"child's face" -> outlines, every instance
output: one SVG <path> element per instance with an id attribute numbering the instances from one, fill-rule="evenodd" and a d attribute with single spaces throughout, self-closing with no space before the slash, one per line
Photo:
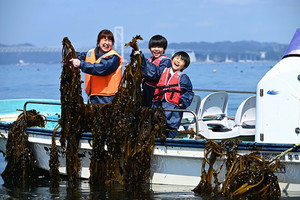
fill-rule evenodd
<path id="1" fill-rule="evenodd" d="M 177 56 L 173 58 L 172 61 L 172 67 L 173 71 L 179 71 L 184 68 L 185 62 L 185 61 L 180 58 L 182 57 Z"/>
<path id="2" fill-rule="evenodd" d="M 150 50 L 154 58 L 156 59 L 160 57 L 164 54 L 164 48 L 160 47 L 151 47 Z"/>

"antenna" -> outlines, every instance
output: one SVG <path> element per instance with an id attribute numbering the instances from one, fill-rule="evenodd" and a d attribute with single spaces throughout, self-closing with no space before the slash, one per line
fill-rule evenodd
<path id="1" fill-rule="evenodd" d="M 115 41 L 115 45 L 114 43 L 115 49 L 116 51 L 120 52 L 122 58 L 124 59 L 124 33 L 123 29 L 124 30 L 123 26 L 117 26 L 115 27 L 114 28 L 114 33 Z"/>

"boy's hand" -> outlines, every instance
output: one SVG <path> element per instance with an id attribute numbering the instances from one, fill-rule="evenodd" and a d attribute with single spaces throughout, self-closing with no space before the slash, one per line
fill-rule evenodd
<path id="1" fill-rule="evenodd" d="M 138 55 L 142 54 L 141 53 L 141 51 L 139 50 L 132 50 L 132 52 L 130 56 L 131 57 Z"/>
<path id="2" fill-rule="evenodd" d="M 141 53 L 141 51 L 139 50 L 135 51 L 134 52 L 134 56 L 142 54 Z"/>

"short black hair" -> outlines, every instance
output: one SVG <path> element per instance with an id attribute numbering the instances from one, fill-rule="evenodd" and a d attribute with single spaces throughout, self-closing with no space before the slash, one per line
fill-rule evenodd
<path id="1" fill-rule="evenodd" d="M 177 52 L 172 56 L 172 61 L 173 59 L 173 58 L 178 57 L 180 57 L 185 63 L 183 70 L 184 69 L 185 69 L 189 66 L 190 62 L 190 58 L 188 54 L 189 53 L 187 53 L 183 51 L 178 51 L 180 52 Z"/>
<path id="2" fill-rule="evenodd" d="M 148 46 L 149 49 L 153 47 L 160 47 L 164 48 L 165 51 L 167 48 L 168 43 L 166 38 L 160 35 L 154 35 L 150 40 Z"/>

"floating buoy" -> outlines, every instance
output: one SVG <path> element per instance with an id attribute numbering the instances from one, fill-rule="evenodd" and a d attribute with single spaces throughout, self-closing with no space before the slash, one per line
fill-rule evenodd
<path id="1" fill-rule="evenodd" d="M 214 74 L 216 71 L 216 69 L 213 69 Z"/>

